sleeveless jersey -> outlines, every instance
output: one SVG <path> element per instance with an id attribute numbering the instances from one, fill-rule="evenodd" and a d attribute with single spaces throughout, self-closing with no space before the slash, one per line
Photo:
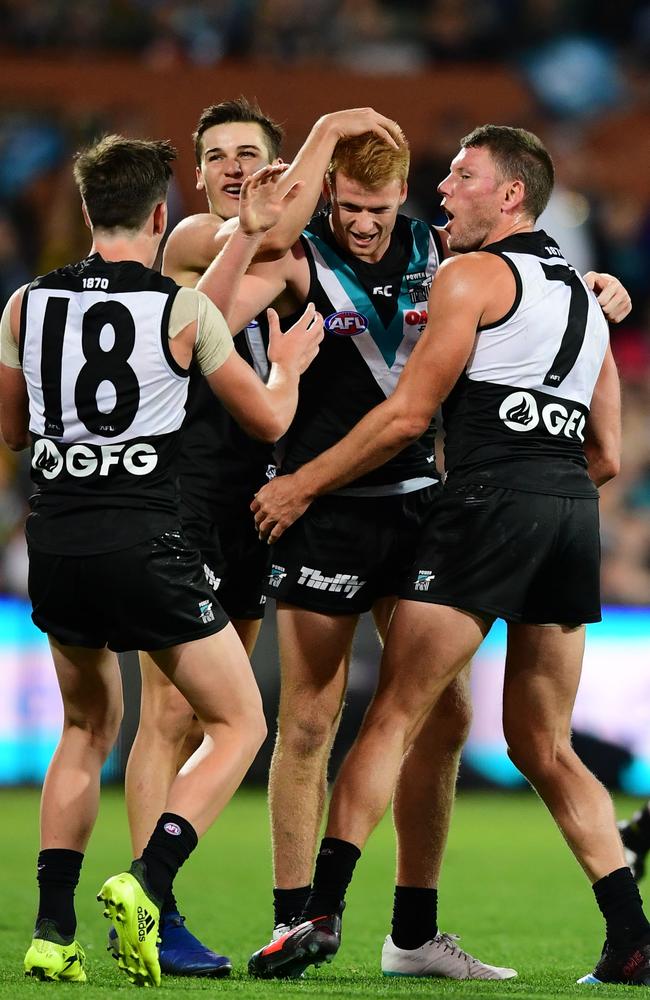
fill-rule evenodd
<path id="1" fill-rule="evenodd" d="M 178 522 L 176 460 L 188 389 L 188 373 L 176 363 L 169 348 L 168 333 L 170 309 L 179 288 L 174 281 L 135 262 L 107 262 L 97 253 L 78 263 L 57 270 L 31 282 L 23 298 L 19 352 L 28 391 L 32 442 L 31 473 L 38 492 L 30 499 L 32 510 L 26 527 L 29 543 L 40 550 L 65 554 L 91 554 L 127 547 L 166 531 Z"/>
<path id="2" fill-rule="evenodd" d="M 445 461 L 449 482 L 482 482 L 514 489 L 564 496 L 592 496 L 598 492 L 588 475 L 583 447 L 584 430 L 595 385 L 608 344 L 608 326 L 595 297 L 575 270 L 568 265 L 555 241 L 542 231 L 516 234 L 482 249 L 501 257 L 511 269 L 516 281 L 516 296 L 512 308 L 501 321 L 479 329 L 468 365 L 442 409 L 445 432 Z"/>
<path id="3" fill-rule="evenodd" d="M 366 263 L 341 247 L 332 235 L 327 213 L 314 218 L 301 237 L 310 269 L 309 299 L 324 316 L 325 333 L 318 355 L 301 378 L 297 411 L 286 437 L 281 471 L 290 473 L 340 440 L 372 409 L 393 392 L 401 372 L 426 323 L 429 286 L 443 256 L 438 233 L 423 222 L 398 215 L 387 251 L 378 263 Z M 343 492 L 361 494 L 395 493 L 412 489 L 437 479 L 434 451 L 435 429 L 433 423 L 423 437 L 378 469 L 352 482 Z"/>
<path id="4" fill-rule="evenodd" d="M 183 502 L 212 521 L 215 505 L 250 502 L 253 494 L 274 470 L 274 445 L 249 437 L 210 389 L 197 365 L 191 366 L 187 416 L 183 430 L 182 446 L 179 461 L 180 486 Z M 254 369 L 263 381 L 267 379 L 270 366 L 267 358 L 268 338 L 268 326 L 265 316 L 253 321 L 234 338 L 235 349 Z"/>

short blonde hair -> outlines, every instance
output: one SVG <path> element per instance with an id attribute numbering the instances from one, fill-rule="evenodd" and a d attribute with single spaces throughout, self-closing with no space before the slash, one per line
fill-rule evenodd
<path id="1" fill-rule="evenodd" d="M 361 135 L 338 140 L 325 176 L 331 188 L 337 172 L 341 172 L 351 179 L 371 189 L 378 188 L 396 178 L 403 184 L 407 181 L 410 159 L 410 153 L 407 141 L 401 132 L 398 141 L 400 146 L 396 149 L 371 131 Z"/>

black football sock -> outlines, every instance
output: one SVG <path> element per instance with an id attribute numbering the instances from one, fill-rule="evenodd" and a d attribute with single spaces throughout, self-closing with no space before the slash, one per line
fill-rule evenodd
<path id="1" fill-rule="evenodd" d="M 76 917 L 74 907 L 74 895 L 79 879 L 84 855 L 77 851 L 51 848 L 40 851 L 37 863 L 37 879 L 39 886 L 39 907 L 36 921 L 37 925 L 45 921 L 53 922 L 59 934 L 68 944 L 73 940 L 76 929 Z"/>
<path id="2" fill-rule="evenodd" d="M 316 863 L 312 890 L 303 912 L 306 919 L 327 915 L 341 910 L 347 888 L 351 880 L 354 869 L 361 852 L 354 844 L 337 838 L 326 837 L 322 840 Z"/>
<path id="3" fill-rule="evenodd" d="M 623 867 L 602 878 L 593 884 L 593 890 L 599 907 L 606 921 L 607 939 L 613 948 L 620 948 L 635 942 L 650 932 L 650 925 L 644 913 L 638 887 L 629 868 Z"/>
<path id="4" fill-rule="evenodd" d="M 411 950 L 421 947 L 424 943 L 433 939 L 437 932 L 437 909 L 438 893 L 437 889 L 395 886 L 391 936 L 394 944 L 401 949 Z"/>
<path id="5" fill-rule="evenodd" d="M 644 853 L 650 850 L 650 813 L 648 807 L 650 804 L 646 802 L 646 805 L 632 816 L 627 826 L 622 833 L 622 837 L 624 844 L 632 850 L 640 853 Z"/>
<path id="6" fill-rule="evenodd" d="M 275 926 L 282 924 L 288 925 L 301 916 L 311 891 L 311 885 L 290 889 L 273 888 Z"/>
<path id="7" fill-rule="evenodd" d="M 170 813 L 163 813 L 159 819 L 146 847 L 140 858 L 134 861 L 130 871 L 140 880 L 144 879 L 144 888 L 156 904 L 161 906 L 179 869 L 187 859 L 198 843 L 198 837 L 191 823 L 183 817 Z"/>
<path id="8" fill-rule="evenodd" d="M 161 916 L 173 913 L 179 913 L 178 906 L 172 887 L 171 886 L 164 898 L 161 910 Z"/>

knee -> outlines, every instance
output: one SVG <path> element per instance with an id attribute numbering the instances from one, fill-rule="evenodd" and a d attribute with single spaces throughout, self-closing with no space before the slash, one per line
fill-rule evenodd
<path id="1" fill-rule="evenodd" d="M 176 688 L 171 686 L 158 692 L 155 698 L 149 699 L 145 696 L 142 700 L 139 727 L 140 736 L 145 735 L 148 741 L 167 743 L 176 746 L 180 744 L 191 731 L 194 718 L 193 710 L 187 701 Z"/>
<path id="2" fill-rule="evenodd" d="M 66 713 L 63 730 L 69 733 L 73 732 L 85 743 L 85 752 L 97 755 L 101 760 L 105 761 L 116 743 L 122 719 L 123 711 L 121 702 L 119 704 L 109 705 L 102 711 L 95 711 L 87 715 L 82 715 L 76 712 L 72 713 Z"/>
<path id="3" fill-rule="evenodd" d="M 460 694 L 448 700 L 445 715 L 445 722 L 441 729 L 442 738 L 446 741 L 446 747 L 449 752 L 460 753 L 468 737 L 472 721 L 472 707 L 470 697 Z"/>
<path id="4" fill-rule="evenodd" d="M 329 752 L 338 727 L 339 713 L 333 716 L 325 712 L 321 714 L 306 713 L 302 714 L 293 713 L 288 717 L 280 717 L 278 721 L 278 743 L 284 753 L 288 753 L 299 760 L 308 760 L 319 757 L 323 752 Z"/>
<path id="5" fill-rule="evenodd" d="M 507 749 L 508 755 L 520 772 L 534 784 L 541 781 L 557 780 L 560 772 L 570 768 L 575 756 L 568 736 L 560 738 L 551 734 L 538 734 L 530 733 L 514 735 L 506 733 Z"/>
<path id="6" fill-rule="evenodd" d="M 456 756 L 460 753 L 468 737 L 472 720 L 472 706 L 468 687 L 454 684 L 446 690 L 428 715 L 417 739 L 418 744 L 425 748 L 430 744 L 430 754 Z"/>
<path id="7" fill-rule="evenodd" d="M 252 705 L 235 719 L 230 720 L 231 730 L 239 743 L 243 756 L 250 766 L 265 740 L 268 731 L 263 710 L 261 704 Z"/>
<path id="8" fill-rule="evenodd" d="M 268 733 L 268 728 L 261 704 L 259 709 L 254 712 L 248 725 L 247 730 L 249 733 L 253 756 L 255 756 L 264 742 Z"/>

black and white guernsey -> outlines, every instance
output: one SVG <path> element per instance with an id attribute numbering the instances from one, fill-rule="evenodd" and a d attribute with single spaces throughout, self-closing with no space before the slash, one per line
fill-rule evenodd
<path id="1" fill-rule="evenodd" d="M 515 277 L 516 295 L 512 308 L 501 321 L 479 329 L 468 365 L 442 408 L 445 431 L 445 463 L 450 483 L 481 482 L 503 487 L 564 496 L 594 496 L 595 488 L 588 476 L 583 447 L 585 426 L 594 389 L 608 344 L 608 326 L 598 303 L 579 274 L 567 264 L 556 242 L 542 231 L 516 234 L 482 249 L 497 255 L 507 263 Z"/>
<path id="2" fill-rule="evenodd" d="M 37 488 L 27 526 L 28 542 L 43 551 L 91 554 L 125 547 L 161 533 L 177 522 L 176 460 L 188 389 L 188 373 L 174 361 L 169 345 L 169 317 L 178 286 L 172 280 L 135 262 L 111 263 L 94 254 L 79 263 L 61 268 L 30 283 L 24 297 L 21 317 L 20 356 L 28 391 L 32 442 L 31 473 Z"/>

